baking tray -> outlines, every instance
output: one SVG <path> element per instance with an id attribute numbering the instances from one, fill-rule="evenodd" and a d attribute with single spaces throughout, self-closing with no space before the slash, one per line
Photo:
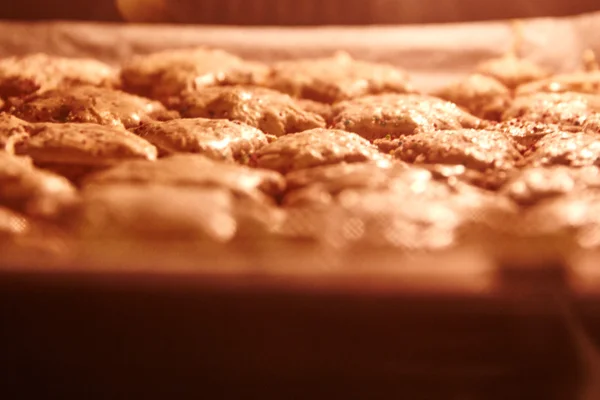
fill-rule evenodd
<path id="1" fill-rule="evenodd" d="M 50 260 L 33 254 L 0 255 L 0 390 L 10 398 L 27 398 L 40 395 L 64 398 L 166 398 L 178 396 L 208 398 L 399 398 L 424 399 L 575 399 L 594 392 L 594 341 L 600 334 L 593 264 L 597 257 L 593 252 L 573 252 L 562 238 L 546 238 L 542 242 L 482 236 L 455 249 L 433 253 L 415 253 L 383 248 L 338 249 L 317 243 L 281 241 L 237 242 L 226 248 L 188 243 L 157 243 L 139 248 L 133 243 L 86 243 L 79 254 L 63 260 Z M 318 56 L 345 49 L 357 58 L 390 62 L 410 70 L 418 87 L 426 91 L 468 72 L 475 63 L 501 54 L 510 48 L 512 32 L 508 22 L 400 27 L 255 28 L 158 26 L 72 23 L 4 23 L 0 24 L 0 56 L 41 51 L 57 55 L 94 57 L 115 64 L 135 53 L 202 44 L 223 48 L 246 57 L 267 61 L 305 56 Z M 584 49 L 600 50 L 599 13 L 569 18 L 524 21 L 524 56 L 558 71 L 577 69 Z"/>

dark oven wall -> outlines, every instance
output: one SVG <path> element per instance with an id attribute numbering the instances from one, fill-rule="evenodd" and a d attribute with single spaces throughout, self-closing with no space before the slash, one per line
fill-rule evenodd
<path id="1" fill-rule="evenodd" d="M 332 24 L 392 24 L 446 22 L 567 15 L 599 10 L 600 3 L 596 0 L 398 0 L 206 0 L 20 0 L 11 2 L 10 7 L 0 7 L 0 19 L 38 20 L 57 19 L 78 20 L 123 21 L 123 14 L 130 20 L 157 22 L 251 25 L 309 25 Z M 116 2 L 121 2 L 120 8 Z"/>

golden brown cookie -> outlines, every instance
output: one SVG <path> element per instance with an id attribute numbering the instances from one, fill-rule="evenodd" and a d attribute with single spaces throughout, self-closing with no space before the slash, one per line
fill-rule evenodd
<path id="1" fill-rule="evenodd" d="M 545 136 L 550 133 L 556 132 L 561 130 L 560 126 L 553 124 L 549 124 L 542 122 L 531 121 L 519 119 L 512 119 L 507 121 L 499 123 L 489 127 L 490 130 L 500 131 L 504 133 L 515 142 L 516 147 L 523 153 L 529 150 L 538 141 Z"/>
<path id="2" fill-rule="evenodd" d="M 14 156 L 7 153 L 0 152 L 0 203 L 6 206 L 29 215 L 39 217 L 55 217 L 74 204 L 77 199 L 77 192 L 67 179 L 61 176 L 35 168 L 29 158 Z"/>
<path id="3" fill-rule="evenodd" d="M 600 243 L 600 201 L 600 191 L 596 190 L 572 192 L 566 195 L 549 198 L 533 206 L 520 215 L 521 225 L 526 228 L 534 235 L 551 235 L 565 237 L 573 237 L 578 245 L 584 247 L 598 247 Z"/>
<path id="4" fill-rule="evenodd" d="M 152 143 L 162 152 L 166 154 L 177 153 L 198 153 L 217 160 L 237 160 L 244 163 L 249 162 L 249 155 L 268 144 L 269 138 L 261 131 L 251 126 L 237 122 L 217 119 L 193 118 L 188 118 L 162 122 L 153 122 L 147 123 L 138 128 L 135 133 Z"/>
<path id="5" fill-rule="evenodd" d="M 283 230 L 290 236 L 315 238 L 333 243 L 379 246 L 394 246 L 411 249 L 430 249 L 447 247 L 456 243 L 459 229 L 465 224 L 475 221 L 486 211 L 513 212 L 514 208 L 511 202 L 460 182 L 452 182 L 436 179 L 431 172 L 421 168 L 401 164 L 357 163 L 326 166 L 291 173 L 287 176 L 289 190 L 283 201 L 289 215 Z"/>
<path id="6" fill-rule="evenodd" d="M 4 207 L 0 206 L 0 260 L 4 267 L 14 266 L 26 266 L 38 268 L 44 266 L 52 265 L 57 262 L 62 266 L 74 252 L 69 233 L 56 224 L 29 217 Z"/>
<path id="7" fill-rule="evenodd" d="M 516 97 L 509 108 L 504 113 L 502 119 L 507 120 L 516 119 L 560 125 L 562 129 L 573 130 L 581 130 L 581 126 L 585 123 L 586 119 L 593 113 L 600 110 L 600 95 L 593 95 L 570 92 L 560 93 L 545 93 L 541 92 L 523 96 Z"/>
<path id="8" fill-rule="evenodd" d="M 227 119 L 233 121 L 238 121 L 257 128 L 268 134 L 279 136 L 325 126 L 325 121 L 320 115 L 307 111 L 288 95 L 265 88 L 240 86 L 206 88 L 201 91 L 194 91 L 183 94 L 177 108 L 184 117 L 195 118 L 204 118 Z"/>
<path id="9" fill-rule="evenodd" d="M 273 171 L 264 170 L 228 163 L 218 162 L 197 154 L 177 154 L 154 161 L 133 161 L 123 162 L 113 168 L 88 176 L 83 183 L 84 187 L 103 185 L 125 184 L 140 185 L 160 185 L 184 187 L 209 188 L 213 187 L 224 188 L 238 196 L 264 199 L 277 197 L 284 189 L 284 180 L 281 175 Z"/>
<path id="10" fill-rule="evenodd" d="M 17 154 L 30 156 L 36 165 L 53 170 L 77 182 L 84 175 L 94 170 L 104 168 L 129 159 L 139 159 L 154 160 L 157 156 L 157 150 L 152 144 L 136 135 L 122 128 L 94 124 L 72 123 L 61 124 L 47 123 L 33 124 L 28 138 L 14 146 Z"/>
<path id="11" fill-rule="evenodd" d="M 226 241 L 235 236 L 246 236 L 256 239 L 259 234 L 267 234 L 277 226 L 281 215 L 275 204 L 276 199 L 284 189 L 285 182 L 282 176 L 275 172 L 251 168 L 229 163 L 217 162 L 200 155 L 180 154 L 163 158 L 155 162 L 145 161 L 134 161 L 124 162 L 111 169 L 89 176 L 83 183 L 83 206 L 77 223 L 84 234 L 105 235 L 107 231 L 126 238 L 206 239 Z"/>
<path id="12" fill-rule="evenodd" d="M 273 65 L 267 82 L 267 86 L 295 97 L 303 98 L 325 103 L 332 103 L 367 95 L 391 92 L 396 93 L 413 92 L 412 88 L 408 81 L 408 75 L 403 71 L 388 64 L 367 62 L 353 59 L 348 53 L 339 52 L 330 57 L 282 61 Z"/>
<path id="13" fill-rule="evenodd" d="M 26 217 L 11 210 L 7 208 L 0 206 L 0 244 L 4 240 L 6 240 L 12 237 L 26 233 L 29 229 L 29 222 Z"/>
<path id="14" fill-rule="evenodd" d="M 584 70 L 571 73 L 559 74 L 544 79 L 538 80 L 519 86 L 516 91 L 517 95 L 525 95 L 540 92 L 558 93 L 571 92 L 593 94 L 600 95 L 600 72 L 594 52 L 589 49 L 583 53 Z"/>
<path id="15" fill-rule="evenodd" d="M 526 59 L 519 58 L 512 54 L 509 54 L 502 57 L 489 60 L 479 64 L 476 68 L 476 72 L 483 75 L 491 77 L 499 81 L 510 89 L 514 89 L 523 84 L 545 78 L 550 75 L 548 71 L 536 64 Z"/>
<path id="16" fill-rule="evenodd" d="M 88 86 L 78 86 L 51 90 L 35 94 L 24 99 L 10 111 L 13 115 L 30 122 L 77 123 L 93 123 L 105 125 L 124 127 L 128 129 L 137 127 L 144 122 L 155 120 L 166 120 L 180 117 L 176 111 L 168 111 L 161 103 L 113 89 Z"/>
<path id="17" fill-rule="evenodd" d="M 115 184 L 91 187 L 84 190 L 81 206 L 74 218 L 78 234 L 85 239 L 92 240 L 100 239 L 133 241 L 140 240 L 159 240 L 163 244 L 173 241 L 189 241 L 208 240 L 218 242 L 225 242 L 233 238 L 237 229 L 237 223 L 233 211 L 233 197 L 227 190 L 216 187 L 185 187 L 164 185 L 151 183 L 144 186 L 116 183 Z"/>
<path id="18" fill-rule="evenodd" d="M 436 130 L 470 128 L 481 128 L 485 126 L 486 122 L 460 109 L 456 104 L 430 96 L 410 94 L 386 94 L 375 96 L 370 96 L 339 103 L 333 109 L 333 127 L 356 133 L 369 140 L 381 139 L 387 137 L 391 138 Z"/>
<path id="19" fill-rule="evenodd" d="M 123 64 L 121 70 L 121 79 L 124 90 L 170 103 L 174 97 L 187 90 L 195 90 L 206 87 L 224 85 L 248 84 L 249 85 L 262 83 L 268 71 L 267 67 L 261 64 L 245 61 L 234 55 L 221 50 L 216 50 L 201 47 L 197 48 L 168 50 L 146 55 L 138 55 Z"/>
<path id="20" fill-rule="evenodd" d="M 600 113 L 594 113 L 587 117 L 585 122 L 582 127 L 581 130 L 588 133 L 593 133 L 600 134 Z"/>
<path id="21" fill-rule="evenodd" d="M 507 180 L 512 170 L 499 169 L 477 170 L 465 167 L 464 165 L 456 164 L 420 164 L 419 167 L 429 171 L 435 179 L 447 182 L 449 184 L 454 184 L 458 182 L 464 183 L 484 189 L 494 191 L 500 188 Z"/>
<path id="22" fill-rule="evenodd" d="M 516 202 L 522 205 L 531 205 L 550 198 L 562 196 L 574 192 L 583 191 L 589 189 L 600 189 L 600 170 L 595 166 L 591 166 L 579 168 L 575 168 L 564 166 L 555 166 L 551 167 L 531 167 L 515 172 L 512 176 L 501 189 L 502 194 L 508 196 Z"/>
<path id="23" fill-rule="evenodd" d="M 297 104 L 303 109 L 308 112 L 316 114 L 321 116 L 328 124 L 331 122 L 332 116 L 333 108 L 331 104 L 323 103 L 311 100 L 305 99 L 295 99 Z"/>
<path id="24" fill-rule="evenodd" d="M 428 164 L 439 164 L 462 165 L 467 168 L 481 171 L 492 170 L 505 170 L 513 168 L 523 158 L 512 142 L 506 135 L 497 131 L 464 129 L 460 130 L 425 132 L 398 139 L 398 148 L 392 153 L 395 157 L 406 162 Z"/>
<path id="25" fill-rule="evenodd" d="M 600 94 L 600 71 L 592 72 L 578 72 L 566 74 L 560 74 L 541 80 L 535 81 L 519 86 L 516 91 L 516 95 L 526 95 L 541 92 L 555 93 L 574 92 L 588 94 Z"/>
<path id="26" fill-rule="evenodd" d="M 113 86 L 116 81 L 116 72 L 114 68 L 99 61 L 85 58 L 70 58 L 51 56 L 39 53 L 23 56 L 17 56 L 0 59 L 0 98 L 18 97 L 44 90 L 65 86 L 89 85 L 96 86 Z"/>
<path id="27" fill-rule="evenodd" d="M 375 190 L 389 188 L 392 180 L 397 174 L 401 174 L 408 168 L 406 164 L 387 159 L 382 160 L 352 163 L 340 163 L 293 171 L 286 175 L 286 188 L 287 192 L 282 203 L 287 206 L 319 205 L 327 205 L 332 203 L 336 195 L 344 190 L 355 189 Z"/>
<path id="28" fill-rule="evenodd" d="M 256 152 L 253 161 L 258 167 L 275 170 L 284 173 L 300 169 L 345 162 L 350 163 L 377 160 L 386 157 L 378 151 L 376 147 L 363 138 L 353 133 L 340 130 L 317 128 L 311 130 L 283 136 Z"/>
<path id="29" fill-rule="evenodd" d="M 512 90 L 525 83 L 542 79 L 550 75 L 549 71 L 535 63 L 519 56 L 522 51 L 524 36 L 523 26 L 521 22 L 517 21 L 512 21 L 513 41 L 511 48 L 505 55 L 485 61 L 476 66 L 476 72 L 483 75 L 495 78 L 507 87 Z"/>
<path id="30" fill-rule="evenodd" d="M 511 101 L 511 94 L 509 89 L 499 81 L 492 77 L 479 74 L 471 74 L 465 78 L 442 88 L 432 93 L 435 96 L 456 104 L 477 117 L 490 120 L 500 120 L 503 113 Z"/>
<path id="31" fill-rule="evenodd" d="M 6 113 L 0 113 L 0 151 L 5 151 L 13 155 L 15 144 L 27 138 L 30 126 L 27 122 Z"/>
<path id="32" fill-rule="evenodd" d="M 561 131 L 547 134 L 535 144 L 525 155 L 525 161 L 528 165 L 535 166 L 545 166 L 564 165 L 574 167 L 582 167 L 600 164 L 600 143 L 597 134 L 593 134 L 581 132 L 568 132 Z"/>

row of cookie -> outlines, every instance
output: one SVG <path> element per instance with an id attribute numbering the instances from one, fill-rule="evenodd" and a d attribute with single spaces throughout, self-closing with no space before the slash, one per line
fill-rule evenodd
<path id="1" fill-rule="evenodd" d="M 237 161 L 252 166 L 275 170 L 283 173 L 321 165 L 382 159 L 390 154 L 397 159 L 410 163 L 456 165 L 484 173 L 505 172 L 525 165 L 544 166 L 560 164 L 577 167 L 597 164 L 600 156 L 600 142 L 593 124 L 584 127 L 582 132 L 568 132 L 555 125 L 514 121 L 484 130 L 466 129 L 440 130 L 427 130 L 394 139 L 378 139 L 372 144 L 358 135 L 347 131 L 318 128 L 283 136 L 276 140 L 257 129 L 244 124 L 222 120 L 195 118 L 149 122 L 136 129 L 135 134 L 118 127 L 81 123 L 29 123 L 3 113 L 0 117 L 0 145 L 8 151 L 32 157 L 37 165 L 62 173 L 74 181 L 93 170 L 102 169 L 129 159 L 156 159 L 158 154 L 199 153 L 218 160 Z"/>
<path id="2" fill-rule="evenodd" d="M 173 119 L 178 117 L 193 118 L 230 119 L 253 126 L 268 134 L 280 136 L 313 128 L 329 126 L 357 133 L 371 141 L 389 136 L 395 137 L 439 129 L 481 128 L 492 125 L 487 121 L 479 119 L 460 109 L 453 103 L 429 96 L 412 94 L 387 94 L 363 97 L 358 99 L 341 102 L 332 107 L 323 107 L 293 99 L 287 95 L 264 88 L 241 86 L 214 87 L 194 92 L 187 92 L 177 101 L 177 111 L 168 111 L 160 103 L 113 89 L 80 86 L 54 90 L 10 100 L 3 110 L 30 122 L 75 122 L 122 126 L 132 130 L 148 121 Z M 504 110 L 500 119 L 504 121 L 522 120 L 555 124 L 566 130 L 581 130 L 587 119 L 595 115 L 600 109 L 600 96 L 573 92 L 557 93 L 546 93 L 540 92 L 518 97 Z"/>
<path id="3" fill-rule="evenodd" d="M 278 135 L 324 125 L 319 116 L 328 121 L 333 120 L 337 128 L 351 120 L 343 114 L 352 113 L 359 107 L 383 107 L 382 117 L 373 112 L 363 117 L 382 121 L 391 108 L 401 108 L 412 101 L 401 98 L 395 101 L 385 100 L 369 100 L 340 105 L 333 111 L 324 103 L 317 103 L 306 100 L 295 102 L 278 92 L 258 87 L 227 88 L 214 85 L 250 84 L 254 82 L 233 79 L 209 80 L 202 78 L 201 69 L 219 69 L 221 64 L 225 66 L 243 62 L 236 57 L 220 51 L 202 48 L 167 51 L 145 56 L 137 56 L 123 67 L 122 73 L 134 82 L 121 88 L 165 101 L 165 96 L 158 96 L 150 92 L 160 89 L 166 76 L 183 74 L 194 83 L 169 92 L 167 104 L 179 110 L 185 117 L 202 117 L 235 119 L 263 129 L 266 133 Z M 480 74 L 469 77 L 463 82 L 435 93 L 478 115 L 494 119 L 501 118 L 505 120 L 526 114 L 532 103 L 586 103 L 587 108 L 597 110 L 597 99 L 580 93 L 595 94 L 598 70 L 540 79 L 549 75 L 532 64 L 513 55 L 508 55 L 500 59 L 490 61 L 479 67 L 480 72 L 487 71 L 484 80 Z M 122 124 L 129 127 L 154 114 L 159 118 L 169 118 L 168 114 L 155 103 L 139 98 L 105 90 L 82 89 L 78 91 L 54 91 L 37 98 L 30 99 L 14 112 L 26 119 L 53 120 L 47 122 L 93 122 Z M 282 74 L 298 85 L 307 85 L 326 90 L 329 86 L 359 88 L 357 93 L 325 101 L 330 103 L 364 96 L 373 93 L 389 92 L 404 93 L 413 90 L 385 83 L 390 80 L 386 69 L 393 67 L 353 60 L 347 56 L 337 55 L 329 58 L 289 61 L 278 64 Z M 17 95 L 19 105 L 22 95 L 59 86 L 88 85 L 105 85 L 106 71 L 89 62 L 38 55 L 0 60 L 0 96 L 4 87 L 7 99 Z M 487 94 L 490 81 L 497 79 L 512 88 L 518 83 L 530 82 L 528 90 L 517 90 L 518 97 L 514 102 L 493 91 Z M 384 129 L 370 125 L 364 135 L 368 137 L 383 133 L 393 135 L 411 133 L 410 126 L 394 129 L 389 125 Z M 487 102 L 498 106 L 493 107 L 497 114 L 494 118 L 481 114 L 477 107 Z M 289 82 L 279 87 L 271 86 L 275 89 L 303 98 L 311 98 L 302 94 L 305 90 L 286 90 L 284 86 L 295 86 Z M 582 95 L 553 97 L 539 94 L 554 91 L 579 93 Z M 51 80 L 48 84 L 34 84 L 31 80 Z M 113 118 L 117 108 L 121 109 L 121 118 Z M 428 102 L 425 98 L 417 98 L 411 103 Z M 11 89 L 11 85 L 23 86 L 25 90 Z M 98 117 L 108 108 L 110 113 L 105 117 Z M 91 97 L 104 104 L 89 103 Z M 275 110 L 288 115 L 282 119 Z M 370 85 L 379 80 L 384 83 Z M 149 90 L 140 90 L 143 85 Z M 64 105 L 58 98 L 64 98 Z M 98 113 L 91 112 L 98 107 Z"/>
<path id="4" fill-rule="evenodd" d="M 373 241 L 378 237 L 380 244 L 406 245 L 407 241 L 420 241 L 422 246 L 433 247 L 449 245 L 455 228 L 480 210 L 488 208 L 501 209 L 513 207 L 510 202 L 469 185 L 434 176 L 428 171 L 389 161 L 348 163 L 299 171 L 285 179 L 279 173 L 213 161 L 198 155 L 174 155 L 155 161 L 128 161 L 106 170 L 89 175 L 77 191 L 65 180 L 53 174 L 34 168 L 27 160 L 4 153 L 2 158 L 0 204 L 28 216 L 28 221 L 51 225 L 69 238 L 92 240 L 207 240 L 223 242 L 236 238 L 257 244 L 267 237 L 298 239 Z M 360 224 L 349 238 L 346 226 L 351 221 Z M 394 240 L 395 232 L 405 232 Z M 284 207 L 276 207 L 279 200 Z M 328 194 L 332 201 L 324 200 Z"/>
<path id="5" fill-rule="evenodd" d="M 73 59 L 37 54 L 0 59 L 0 98 L 18 97 L 63 86 L 84 85 L 118 87 L 130 92 L 166 102 L 185 91 L 206 87 L 225 85 L 257 85 L 267 87 L 302 98 L 306 98 L 328 103 L 372 93 L 393 92 L 405 92 L 410 90 L 406 73 L 390 65 L 366 62 L 352 59 L 347 53 L 338 53 L 328 58 L 285 61 L 268 66 L 257 62 L 247 61 L 225 51 L 201 47 L 186 49 L 177 49 L 133 57 L 118 68 L 113 68 L 96 60 L 86 59 Z"/>
<path id="6" fill-rule="evenodd" d="M 79 192 L 64 178 L 34 167 L 29 160 L 0 152 L 0 204 L 39 220 L 53 221 L 56 228 L 69 227 L 78 237 L 105 238 L 155 238 L 228 240 L 240 234 L 258 242 L 263 234 L 342 240 L 365 241 L 376 244 L 391 244 L 406 247 L 436 247 L 451 245 L 459 228 L 474 222 L 487 223 L 489 215 L 502 215 L 501 220 L 513 221 L 517 218 L 556 227 L 597 226 L 592 213 L 587 218 L 587 208 L 598 206 L 599 168 L 535 167 L 508 173 L 497 194 L 479 189 L 472 184 L 476 178 L 462 165 L 451 166 L 439 164 L 425 167 L 415 167 L 387 158 L 338 160 L 336 164 L 300 169 L 284 177 L 275 172 L 213 161 L 198 155 L 175 155 L 157 160 L 124 161 L 114 167 L 86 176 Z M 573 201 L 580 202 L 587 198 L 583 211 L 568 205 Z M 24 220 L 14 217 L 12 227 Z M 524 226 L 536 227 L 533 222 Z"/>
<path id="7" fill-rule="evenodd" d="M 299 98 L 330 104 L 371 94 L 386 93 L 405 93 L 414 91 L 405 72 L 388 64 L 368 62 L 354 59 L 345 53 L 340 52 L 328 57 L 282 61 L 269 66 L 245 60 L 223 51 L 201 47 L 197 48 L 168 50 L 146 55 L 138 55 L 127 61 L 118 69 L 114 69 L 97 61 L 86 59 L 70 59 L 37 54 L 21 57 L 12 57 L 0 60 L 0 98 L 17 97 L 62 86 L 71 86 L 80 84 L 119 87 L 126 91 L 163 101 L 168 105 L 183 93 L 209 87 L 227 85 L 255 85 L 272 89 Z M 513 54 L 485 62 L 475 67 L 479 77 L 455 84 L 438 93 L 442 96 L 449 96 L 462 106 L 479 98 L 485 101 L 486 95 L 501 97 L 518 85 L 547 78 L 550 74 L 542 68 Z M 538 85 L 540 91 L 549 85 Z"/>

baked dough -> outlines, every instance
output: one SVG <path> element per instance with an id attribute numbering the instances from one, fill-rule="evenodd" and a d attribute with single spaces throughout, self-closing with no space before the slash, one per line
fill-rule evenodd
<path id="1" fill-rule="evenodd" d="M 356 133 L 369 140 L 373 140 L 388 137 L 392 138 L 440 129 L 483 128 L 486 122 L 460 109 L 456 104 L 430 96 L 411 94 L 401 95 L 393 94 L 375 95 L 339 103 L 335 106 L 333 112 L 333 127 Z"/>
<path id="2" fill-rule="evenodd" d="M 74 204 L 78 198 L 78 193 L 68 180 L 61 176 L 35 168 L 30 159 L 11 155 L 0 151 L 0 204 L 34 217 L 57 217 Z"/>
<path id="3" fill-rule="evenodd" d="M 341 130 L 317 128 L 311 130 L 283 136 L 256 152 L 252 161 L 259 167 L 278 171 L 284 173 L 296 170 L 330 164 L 358 162 L 378 160 L 386 157 L 379 152 L 375 146 L 356 134 Z"/>
<path id="4" fill-rule="evenodd" d="M 406 164 L 387 159 L 375 161 L 350 163 L 341 163 L 330 165 L 325 165 L 312 168 L 293 171 L 286 175 L 286 188 L 287 192 L 283 200 L 284 206 L 301 206 L 308 205 L 312 206 L 321 205 L 326 206 L 335 201 L 335 196 L 345 190 L 351 189 L 372 190 L 385 189 L 389 188 L 395 175 L 404 173 L 405 169 L 409 168 Z"/>
<path id="5" fill-rule="evenodd" d="M 488 130 L 464 130 L 425 132 L 397 139 L 397 148 L 392 154 L 397 158 L 404 161 L 413 163 L 462 165 L 467 168 L 481 171 L 492 170 L 505 170 L 513 168 L 522 160 L 522 156 L 508 137 L 503 132 Z"/>
<path id="6" fill-rule="evenodd" d="M 0 59 L 0 98 L 18 97 L 28 95 L 40 91 L 66 86 L 88 85 L 99 86 L 114 86 L 117 81 L 116 69 L 97 60 L 82 58 L 70 58 L 51 56 L 39 53 L 23 56 L 17 56 Z"/>
<path id="7" fill-rule="evenodd" d="M 109 166 L 130 159 L 145 159 L 152 160 L 156 159 L 156 149 L 153 145 L 136 135 L 121 128 L 90 124 L 82 124 L 68 123 L 64 124 L 42 123 L 33 125 L 28 139 L 19 143 L 16 148 L 17 153 L 29 156 L 37 163 L 53 163 L 98 166 Z"/>
<path id="8" fill-rule="evenodd" d="M 29 222 L 24 216 L 4 207 L 0 206 L 0 249 L 3 242 L 16 236 L 25 234 L 29 229 Z"/>
<path id="9" fill-rule="evenodd" d="M 244 166 L 213 161 L 201 155 L 181 154 L 167 157 L 154 162 L 148 161 L 134 161 L 124 162 L 113 168 L 87 177 L 83 183 L 83 199 L 81 211 L 76 218 L 76 224 L 83 235 L 124 237 L 133 239 L 192 240 L 204 239 L 221 242 L 244 236 L 257 240 L 258 235 L 267 234 L 276 229 L 280 220 L 280 211 L 275 207 L 276 199 L 283 191 L 285 184 L 283 177 L 275 172 L 249 168 Z"/>
<path id="10" fill-rule="evenodd" d="M 150 54 L 136 56 L 122 65 L 120 76 L 124 90 L 144 96 L 160 100 L 168 104 L 184 91 L 189 90 L 197 90 L 205 87 L 232 84 L 261 84 L 268 73 L 268 68 L 264 65 L 243 60 L 236 56 L 224 51 L 200 47 L 198 48 L 168 50 Z"/>
<path id="11" fill-rule="evenodd" d="M 88 176 L 83 183 L 84 187 L 103 185 L 125 184 L 138 185 L 155 185 L 186 187 L 207 188 L 213 187 L 224 188 L 237 196 L 253 198 L 263 201 L 271 201 L 283 191 L 285 183 L 283 177 L 275 171 L 255 169 L 239 165 L 214 161 L 204 156 L 192 154 L 179 154 L 163 158 L 155 162 L 147 161 L 133 161 L 123 162 L 113 168 Z"/>
<path id="12" fill-rule="evenodd" d="M 600 170 L 595 166 L 591 166 L 579 168 L 570 168 L 566 166 L 552 166 L 550 167 L 531 167 L 515 172 L 514 174 L 501 189 L 501 194 L 505 195 L 509 197 L 519 204 L 527 206 L 535 204 L 548 199 L 566 195 L 572 192 L 581 192 L 590 189 L 600 189 Z"/>
<path id="13" fill-rule="evenodd" d="M 465 78 L 442 88 L 432 93 L 435 96 L 454 103 L 463 108 L 470 113 L 480 118 L 491 120 L 500 120 L 504 111 L 510 103 L 512 99 L 510 91 L 506 86 L 496 79 L 492 77 L 479 74 L 471 74 Z"/>
<path id="14" fill-rule="evenodd" d="M 550 75 L 548 71 L 536 64 L 528 60 L 520 58 L 512 54 L 508 54 L 502 57 L 489 60 L 479 64 L 476 68 L 477 73 L 491 77 L 499 81 L 510 89 L 514 89 L 523 84 L 545 78 Z"/>
<path id="15" fill-rule="evenodd" d="M 28 136 L 28 131 L 31 125 L 26 122 L 7 113 L 0 113 L 0 151 L 5 151 L 13 155 L 15 144 L 26 139 Z"/>
<path id="16" fill-rule="evenodd" d="M 600 191 L 595 190 L 573 192 L 567 195 L 550 198 L 532 207 L 521 214 L 522 225 L 528 227 L 529 235 L 546 236 L 551 235 L 555 237 L 560 235 L 564 238 L 575 238 L 574 242 L 584 248 L 597 248 L 600 244 L 600 199 Z"/>
<path id="17" fill-rule="evenodd" d="M 267 86 L 295 97 L 312 100 L 324 103 L 333 103 L 372 94 L 387 93 L 404 93 L 413 91 L 408 79 L 408 75 L 403 71 L 390 65 L 373 63 L 353 59 L 348 53 L 338 52 L 330 57 L 284 61 L 276 63 L 272 66 L 270 74 L 267 80 Z"/>
<path id="18" fill-rule="evenodd" d="M 446 248 L 454 243 L 461 227 L 471 222 L 486 211 L 513 213 L 514 208 L 511 202 L 465 184 L 449 182 L 437 179 L 427 170 L 396 163 L 357 163 L 326 166 L 290 173 L 287 178 L 290 191 L 285 195 L 284 204 L 290 211 L 285 229 L 295 235 L 327 241 L 339 241 L 374 246 L 392 246 L 414 250 Z M 367 176 L 374 176 L 370 181 Z"/>
<path id="19" fill-rule="evenodd" d="M 226 190 L 215 188 L 178 187 L 156 184 L 138 186 L 127 184 L 114 184 L 106 186 L 94 187 L 84 190 L 82 204 L 74 224 L 77 228 L 78 234 L 87 239 L 122 240 L 160 240 L 163 245 L 165 241 L 192 240 L 209 240 L 217 242 L 226 242 L 234 237 L 237 227 L 232 211 L 233 197 Z"/>
<path id="20" fill-rule="evenodd" d="M 134 128 L 145 122 L 155 120 L 166 120 L 180 117 L 176 111 L 168 111 L 161 103 L 113 89 L 87 86 L 78 86 L 51 90 L 30 96 L 20 101 L 10 111 L 13 115 L 30 122 L 77 123 L 94 123 L 104 125 L 123 127 L 129 129 Z"/>
<path id="21" fill-rule="evenodd" d="M 574 167 L 582 167 L 600 164 L 600 142 L 597 135 L 581 132 L 566 132 L 560 131 L 546 135 L 533 146 L 530 151 L 525 154 L 527 164 L 533 166 L 541 166 L 562 165 Z"/>
<path id="22" fill-rule="evenodd" d="M 324 119 L 318 114 L 308 111 L 288 95 L 268 89 L 256 87 L 232 86 L 228 87 L 217 87 L 207 88 L 201 91 L 194 91 L 183 94 L 177 108 L 184 117 L 192 117 L 226 119 L 240 122 L 257 128 L 268 134 L 279 136 L 290 133 L 298 132 L 315 128 L 324 128 L 326 124 Z"/>
<path id="23" fill-rule="evenodd" d="M 33 124 L 26 140 L 21 141 L 15 145 L 15 153 L 31 157 L 37 166 L 50 169 L 68 178 L 76 183 L 84 176 L 90 172 L 108 167 L 129 159 L 138 159 L 155 160 L 157 156 L 157 149 L 152 144 L 136 135 L 122 128 L 94 124 L 74 123 L 59 124 L 49 123 Z"/>
<path id="24" fill-rule="evenodd" d="M 238 161 L 242 163 L 248 163 L 252 154 L 269 143 L 273 139 L 254 127 L 237 122 L 219 119 L 187 118 L 161 122 L 149 122 L 138 128 L 135 133 L 155 145 L 163 154 L 182 153 L 198 153 L 217 160 Z"/>
<path id="25" fill-rule="evenodd" d="M 569 92 L 574 92 L 600 95 L 600 71 L 582 72 L 556 75 L 545 79 L 524 84 L 518 87 L 516 91 L 516 95 L 525 95 L 540 92 L 558 93 Z"/>
<path id="26" fill-rule="evenodd" d="M 572 92 L 592 94 L 600 95 L 600 72 L 595 55 L 592 50 L 586 50 L 583 55 L 585 70 L 571 73 L 559 74 L 544 79 L 538 80 L 519 86 L 516 91 L 517 95 L 524 95 L 539 92 L 548 92 L 553 93 Z"/>
<path id="27" fill-rule="evenodd" d="M 503 120 L 508 120 L 515 119 L 539 122 L 560 125 L 563 129 L 578 131 L 592 113 L 600 111 L 600 95 L 593 95 L 570 92 L 560 93 L 545 93 L 541 92 L 523 96 L 516 97 L 512 104 L 503 114 Z"/>
<path id="28" fill-rule="evenodd" d="M 522 153 L 526 152 L 530 149 L 543 137 L 550 133 L 556 132 L 561 130 L 561 126 L 557 125 L 534 121 L 524 120 L 516 118 L 518 119 L 511 119 L 501 123 L 491 126 L 490 129 L 503 132 L 510 138 L 512 139 L 516 146 Z"/>

